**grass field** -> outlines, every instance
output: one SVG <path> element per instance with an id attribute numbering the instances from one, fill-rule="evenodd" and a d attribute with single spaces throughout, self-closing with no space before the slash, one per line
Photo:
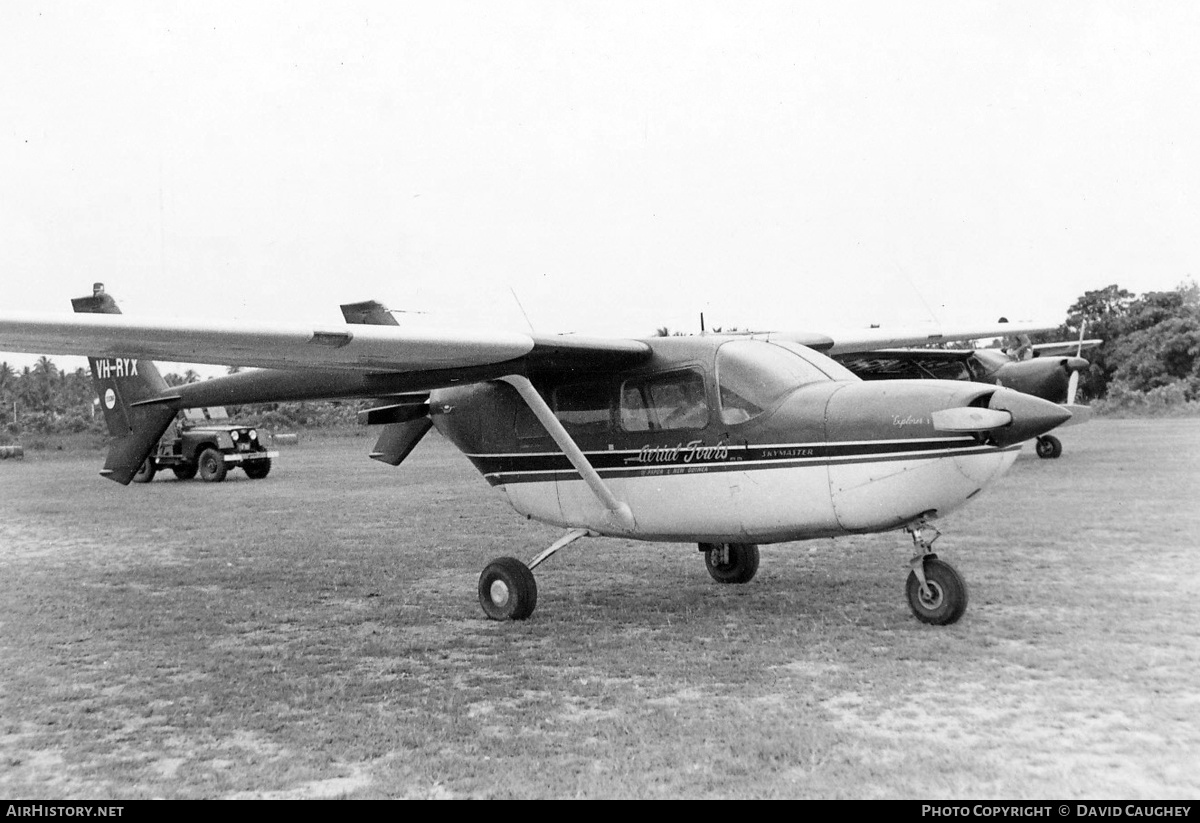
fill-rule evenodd
<path id="1" fill-rule="evenodd" d="M 369 437 L 306 441 L 283 452 L 268 480 L 251 481 L 238 471 L 222 485 L 166 479 L 125 489 L 98 477 L 102 454 L 42 453 L 0 463 L 0 796 L 54 798 L 577 797 L 1196 798 L 1200 789 L 1200 420 L 1100 420 L 1062 433 L 1066 453 L 1057 461 L 1037 460 L 1028 444 L 1011 472 L 970 506 L 943 519 L 937 550 L 959 568 L 970 586 L 971 606 L 957 626 L 930 628 L 912 618 L 902 592 L 911 545 L 903 532 L 763 547 L 760 575 L 746 587 L 713 584 L 695 546 L 583 540 L 538 568 L 539 609 L 527 623 L 484 620 L 475 595 L 478 573 L 496 555 L 530 558 L 560 534 L 518 518 L 452 448 L 432 436 L 397 470 L 366 459 Z"/>

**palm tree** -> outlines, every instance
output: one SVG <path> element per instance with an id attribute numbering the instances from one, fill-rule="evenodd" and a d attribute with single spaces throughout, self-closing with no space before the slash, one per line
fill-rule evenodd
<path id="1" fill-rule="evenodd" d="M 35 392 L 41 403 L 42 410 L 49 410 L 53 403 L 55 395 L 55 385 L 58 374 L 58 368 L 48 356 L 40 356 L 31 370 L 35 378 Z"/>
<path id="2" fill-rule="evenodd" d="M 5 361 L 0 362 L 0 396 L 6 394 L 13 386 L 16 376 L 15 369 Z"/>

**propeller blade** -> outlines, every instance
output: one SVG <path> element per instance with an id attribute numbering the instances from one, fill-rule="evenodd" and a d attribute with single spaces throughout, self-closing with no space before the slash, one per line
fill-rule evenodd
<path id="1" fill-rule="evenodd" d="M 965 432 L 988 431 L 1011 425 L 1013 418 L 1010 412 L 977 407 L 958 407 L 934 412 L 931 415 L 934 429 L 938 431 L 955 432 Z"/>
<path id="2" fill-rule="evenodd" d="M 1070 406 L 1074 405 L 1078 387 L 1080 371 L 1071 371 L 1069 378 L 1066 404 Z"/>

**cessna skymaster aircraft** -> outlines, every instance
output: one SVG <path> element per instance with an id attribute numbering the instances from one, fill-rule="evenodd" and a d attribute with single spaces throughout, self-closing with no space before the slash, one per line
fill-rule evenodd
<path id="1" fill-rule="evenodd" d="M 915 617 L 930 624 L 953 624 L 967 609 L 967 588 L 958 572 L 930 549 L 939 533 L 930 521 L 963 505 L 1005 472 L 1025 442 L 1068 420 L 1071 413 L 1055 404 L 1003 387 L 945 380 L 863 382 L 825 354 L 1025 331 L 1017 326 L 960 329 L 938 335 L 872 329 L 848 335 L 790 334 L 614 339 L 401 328 L 390 323 L 379 303 L 345 305 L 346 325 L 330 326 L 160 321 L 126 318 L 98 283 L 92 296 L 73 301 L 79 315 L 0 316 L 0 350 L 89 356 L 113 439 L 102 475 L 128 484 L 180 408 L 322 398 L 380 398 L 381 406 L 363 413 L 367 422 L 384 426 L 372 457 L 397 466 L 432 425 L 456 445 L 519 514 L 569 530 L 528 565 L 510 556 L 495 560 L 483 570 L 477 587 L 482 608 L 490 619 L 527 619 L 536 607 L 537 587 L 531 569 L 584 535 L 698 543 L 711 576 L 720 583 L 747 583 L 760 565 L 758 544 L 905 529 L 917 547 L 905 589 Z M 149 358 L 180 362 L 239 364 L 263 369 L 176 387 L 166 387 Z"/>

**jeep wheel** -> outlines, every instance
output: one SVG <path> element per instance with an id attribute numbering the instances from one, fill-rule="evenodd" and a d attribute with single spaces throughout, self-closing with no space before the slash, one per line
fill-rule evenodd
<path id="1" fill-rule="evenodd" d="M 206 448 L 201 453 L 197 462 L 201 479 L 207 482 L 220 482 L 225 479 L 227 468 L 221 453 L 213 448 Z"/>
<path id="2" fill-rule="evenodd" d="M 157 470 L 151 458 L 147 458 L 132 477 L 132 482 L 137 483 L 148 483 L 152 481 Z"/>
<path id="3" fill-rule="evenodd" d="M 172 467 L 172 470 L 178 480 L 191 480 L 196 476 L 198 468 L 196 464 L 191 464 L 185 463 Z"/>
<path id="4" fill-rule="evenodd" d="M 249 478 L 254 479 L 260 479 L 264 478 L 269 474 L 271 467 L 271 461 L 268 457 L 260 460 L 247 461 L 242 464 L 242 467 Z"/>

